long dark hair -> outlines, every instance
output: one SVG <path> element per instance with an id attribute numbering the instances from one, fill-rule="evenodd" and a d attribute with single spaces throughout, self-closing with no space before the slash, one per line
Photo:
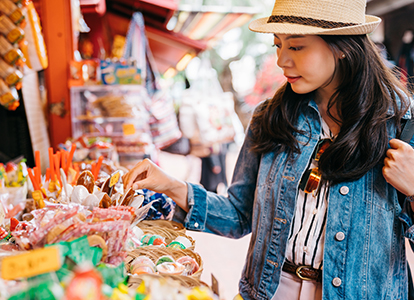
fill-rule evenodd
<path id="1" fill-rule="evenodd" d="M 319 160 L 319 167 L 325 180 L 335 183 L 359 178 L 384 159 L 388 143 L 387 120 L 392 119 L 396 126 L 398 135 L 400 133 L 401 121 L 409 106 L 409 93 L 399 82 L 395 74 L 386 67 L 375 46 L 366 35 L 344 36 L 322 36 L 321 37 L 331 48 L 337 58 L 341 52 L 345 54 L 345 58 L 338 60 L 335 70 L 338 74 L 340 84 L 328 104 L 328 115 L 342 127 L 334 142 L 326 150 Z M 306 108 L 314 93 L 301 95 L 294 93 L 289 83 L 287 83 L 278 90 L 273 98 L 263 102 L 254 113 L 252 118 L 251 127 L 253 133 L 251 137 L 253 144 L 252 151 L 259 154 L 274 151 L 287 151 L 291 153 L 299 153 L 300 149 L 294 133 L 307 134 L 298 130 L 296 126 L 298 117 Z M 334 118 L 330 111 L 336 105 L 340 120 Z M 392 114 L 388 114 L 390 109 L 394 110 Z"/>

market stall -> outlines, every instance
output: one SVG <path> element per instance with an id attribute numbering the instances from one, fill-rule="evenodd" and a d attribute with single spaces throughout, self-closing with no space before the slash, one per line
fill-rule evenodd
<path id="1" fill-rule="evenodd" d="M 203 269 L 203 260 L 195 250 L 196 241 L 191 238 L 181 224 L 170 221 L 174 211 L 175 203 L 165 195 L 145 190 L 124 190 L 121 178 L 124 170 L 117 168 L 102 156 L 87 163 L 78 164 L 73 161 L 77 147 L 74 143 L 69 152 L 63 149 L 56 152 L 49 148 L 50 165 L 45 174 L 41 174 L 40 154 L 36 152 L 36 166 L 28 169 L 24 160 L 16 164 L 0 165 L 0 239 L 0 282 L 3 288 L 0 293 L 0 299 L 143 299 L 150 295 L 152 299 L 218 299 L 207 285 L 199 280 Z"/>

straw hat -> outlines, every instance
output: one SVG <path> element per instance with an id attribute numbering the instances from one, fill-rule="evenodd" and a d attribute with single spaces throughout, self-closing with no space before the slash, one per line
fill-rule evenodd
<path id="1" fill-rule="evenodd" d="M 341 35 L 360 35 L 369 33 L 375 30 L 381 21 L 377 16 L 365 15 L 366 0 L 275 0 L 275 3 L 272 14 L 269 18 L 262 18 L 252 21 L 249 26 L 250 30 L 257 32 L 269 33 L 292 34 Z"/>

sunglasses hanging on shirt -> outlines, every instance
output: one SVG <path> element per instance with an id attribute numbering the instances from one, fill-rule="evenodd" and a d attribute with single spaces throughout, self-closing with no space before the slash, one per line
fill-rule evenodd
<path id="1" fill-rule="evenodd" d="M 318 192 L 322 174 L 317 166 L 313 168 L 309 168 L 303 175 L 300 182 L 299 187 L 302 190 L 306 193 L 311 194 L 315 196 Z M 332 142 L 332 139 L 320 139 L 312 156 L 312 160 L 318 163 L 321 156 L 328 147 Z"/>

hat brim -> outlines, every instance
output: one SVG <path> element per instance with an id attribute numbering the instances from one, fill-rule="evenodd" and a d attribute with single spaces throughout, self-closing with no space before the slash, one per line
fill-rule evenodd
<path id="1" fill-rule="evenodd" d="M 265 33 L 288 34 L 313 35 L 361 35 L 370 33 L 374 31 L 382 20 L 378 17 L 369 15 L 365 15 L 365 23 L 357 25 L 329 29 L 317 27 L 306 25 L 295 24 L 291 23 L 268 23 L 268 17 L 264 18 L 260 18 L 251 22 L 249 26 L 250 31 Z"/>

